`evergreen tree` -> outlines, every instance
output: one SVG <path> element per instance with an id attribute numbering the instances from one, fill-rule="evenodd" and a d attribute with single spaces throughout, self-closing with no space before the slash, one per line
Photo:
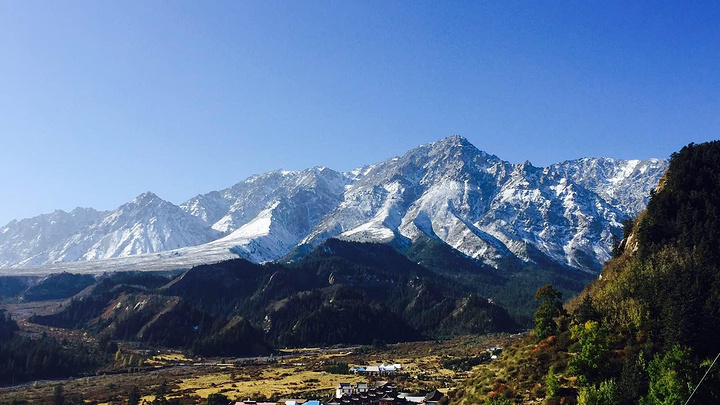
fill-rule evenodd
<path id="1" fill-rule="evenodd" d="M 557 394 L 560 387 L 559 380 L 557 376 L 553 371 L 552 366 L 549 370 L 545 380 L 547 398 L 554 398 Z"/>
<path id="2" fill-rule="evenodd" d="M 601 318 L 601 314 L 595 309 L 592 299 L 588 293 L 583 299 L 581 303 L 573 314 L 574 322 L 578 324 L 584 324 L 589 321 L 594 321 L 598 322 Z"/>
<path id="3" fill-rule="evenodd" d="M 591 386 L 584 387 L 580 390 L 578 398 L 578 405 L 616 405 L 618 400 L 617 397 L 617 392 L 616 385 L 614 380 L 602 381 L 598 386 L 591 385 Z"/>
<path id="4" fill-rule="evenodd" d="M 155 398 L 152 403 L 154 405 L 167 405 L 168 401 L 165 396 L 168 392 L 168 386 L 167 381 L 163 381 L 157 388 L 155 392 Z"/>
<path id="5" fill-rule="evenodd" d="M 537 338 L 541 340 L 558 333 L 558 326 L 555 319 L 565 313 L 561 302 L 562 293 L 556 290 L 549 284 L 539 288 L 535 295 L 535 300 L 542 300 L 534 316 L 535 326 L 535 331 Z"/>

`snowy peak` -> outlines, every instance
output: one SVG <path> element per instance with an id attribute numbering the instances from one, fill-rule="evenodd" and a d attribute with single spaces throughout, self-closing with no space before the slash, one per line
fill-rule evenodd
<path id="1" fill-rule="evenodd" d="M 36 255 L 56 245 L 102 217 L 103 213 L 90 208 L 82 208 L 78 207 L 69 213 L 58 209 L 52 213 L 18 221 L 14 220 L 0 229 L 0 267 L 10 266 Z"/>
<path id="2" fill-rule="evenodd" d="M 442 140 L 424 145 L 410 151 L 396 162 L 405 172 L 419 169 L 423 174 L 421 183 L 431 183 L 441 178 L 448 178 L 457 179 L 478 174 L 493 166 L 507 164 L 495 156 L 482 151 L 477 148 L 464 138 L 459 136 L 452 136 Z"/>
<path id="3" fill-rule="evenodd" d="M 545 168 L 534 166 L 528 161 L 518 164 L 511 164 L 476 148 L 463 137 L 455 136 L 417 147 L 406 154 L 353 172 L 354 183 L 347 187 L 340 205 L 319 222 L 302 243 L 313 246 L 332 236 L 354 241 L 390 243 L 397 246 L 407 246 L 419 237 L 428 236 L 439 239 L 468 256 L 495 267 L 509 260 L 520 260 L 526 262 L 554 262 L 559 265 L 591 271 L 597 270 L 610 256 L 613 239 L 621 234 L 621 222 L 637 207 L 645 204 L 649 191 L 655 186 L 667 163 L 659 160 L 648 161 L 644 166 L 640 161 L 586 160 L 571 161 Z"/>
<path id="4" fill-rule="evenodd" d="M 216 239 L 219 235 L 197 218 L 188 214 L 179 207 L 148 191 L 114 210 L 94 217 L 84 223 L 74 222 L 74 233 L 68 232 L 62 237 L 26 256 L 5 265 L 12 266 L 32 266 L 50 263 L 118 257 L 169 250 L 206 243 Z"/>
<path id="5" fill-rule="evenodd" d="M 426 155 L 432 158 L 436 157 L 447 160 L 463 160 L 465 156 L 472 160 L 479 156 L 488 159 L 500 160 L 496 156 L 490 155 L 479 149 L 465 138 L 458 135 L 454 135 L 442 139 L 438 141 L 428 143 L 413 149 L 406 154 L 409 155 Z"/>
<path id="6" fill-rule="evenodd" d="M 182 204 L 182 208 L 191 215 L 199 217 L 214 229 L 226 235 L 236 230 L 254 218 L 271 203 L 281 200 L 287 204 L 305 206 L 310 211 L 297 220 L 301 222 L 313 223 L 338 203 L 348 179 L 341 173 L 322 167 L 299 171 L 290 171 L 278 170 L 253 176 L 227 189 L 198 196 Z"/>
<path id="7" fill-rule="evenodd" d="M 210 242 L 219 235 L 197 218 L 190 215 L 177 206 L 149 192 L 141 195 L 110 213 L 97 223 L 89 227 L 84 234 L 75 236 L 64 248 L 59 257 L 66 261 L 105 258 L 163 251 Z M 78 256 L 77 246 L 88 246 L 84 254 Z"/>
<path id="8" fill-rule="evenodd" d="M 219 191 L 214 191 L 209 193 L 201 195 L 198 195 L 184 203 L 180 206 L 184 211 L 200 219 L 207 224 L 213 224 L 221 218 L 228 209 L 230 205 L 230 201 L 224 197 Z"/>
<path id="9" fill-rule="evenodd" d="M 132 215 L 137 215 L 141 213 L 146 213 L 153 214 L 159 212 L 158 210 L 169 211 L 183 211 L 179 207 L 163 199 L 151 192 L 146 192 L 141 194 L 129 202 L 122 205 L 115 210 L 116 213 L 124 213 Z"/>
<path id="10" fill-rule="evenodd" d="M 319 223 L 302 242 L 313 246 L 330 237 L 338 235 L 345 239 L 359 241 L 394 242 L 400 245 L 407 244 L 422 233 L 456 235 L 455 245 L 462 239 L 473 239 L 475 245 L 489 243 L 477 235 L 482 234 L 479 230 L 469 228 L 456 232 L 449 231 L 442 221 L 451 221 L 461 228 L 468 226 L 461 218 L 485 210 L 497 188 L 511 168 L 510 164 L 479 150 L 463 137 L 453 136 L 439 141 L 423 145 L 413 149 L 401 157 L 393 158 L 365 169 L 363 176 L 345 190 L 343 202 Z M 419 227 L 418 224 L 433 225 Z"/>
<path id="11" fill-rule="evenodd" d="M 130 201 L 127 205 L 134 204 L 140 206 L 144 206 L 154 204 L 161 204 L 166 202 L 159 197 L 153 192 L 148 191 L 139 195 L 134 199 Z"/>

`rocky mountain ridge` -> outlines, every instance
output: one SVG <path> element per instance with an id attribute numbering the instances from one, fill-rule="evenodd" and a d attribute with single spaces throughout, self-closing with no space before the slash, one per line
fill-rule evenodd
<path id="1" fill-rule="evenodd" d="M 412 149 L 407 154 L 345 173 L 321 167 L 298 171 L 275 171 L 253 176 L 229 188 L 199 195 L 177 206 L 148 192 L 111 212 L 78 209 L 69 214 L 58 211 L 52 215 L 65 219 L 52 221 L 47 215 L 13 222 L 0 229 L 0 266 L 8 271 L 31 268 L 88 269 L 95 263 L 109 269 L 181 267 L 217 261 L 239 256 L 255 262 L 278 260 L 294 250 L 306 251 L 329 238 L 388 243 L 402 251 L 420 237 L 430 236 L 487 265 L 498 268 L 509 262 L 546 263 L 593 272 L 609 259 L 614 240 L 622 235 L 621 222 L 646 206 L 649 193 L 667 168 L 667 160 L 620 160 L 605 158 L 586 158 L 563 162 L 543 168 L 527 163 L 513 164 L 482 151 L 460 136 L 453 136 Z"/>

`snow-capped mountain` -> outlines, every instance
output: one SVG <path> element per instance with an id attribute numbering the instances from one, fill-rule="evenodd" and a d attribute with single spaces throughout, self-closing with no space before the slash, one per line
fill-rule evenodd
<path id="1" fill-rule="evenodd" d="M 462 137 L 451 137 L 412 150 L 402 157 L 376 165 L 346 191 L 344 200 L 337 209 L 323 219 L 303 242 L 314 245 L 333 235 L 348 240 L 407 244 L 422 235 L 438 238 L 463 253 L 495 267 L 507 259 L 517 258 L 530 263 L 539 256 L 575 268 L 596 269 L 610 257 L 613 235 L 621 235 L 621 223 L 624 218 L 623 210 L 610 204 L 594 192 L 557 174 L 552 168 L 537 168 L 527 162 L 514 165 L 479 150 Z"/>
<path id="2" fill-rule="evenodd" d="M 274 209 L 293 211 L 296 216 L 293 223 L 288 223 L 293 233 L 306 234 L 323 215 L 337 206 L 342 197 L 343 189 L 350 182 L 343 174 L 324 167 L 318 167 L 301 171 L 288 171 L 278 170 L 251 177 L 229 188 L 197 196 L 182 204 L 181 208 L 192 215 L 199 217 L 207 224 L 224 234 L 228 234 L 242 227 L 252 221 L 272 204 L 278 203 Z M 308 211 L 302 213 L 304 207 Z"/>
<path id="3" fill-rule="evenodd" d="M 640 212 L 667 166 L 667 160 L 628 161 L 603 158 L 587 158 L 563 162 L 543 168 L 526 163 L 513 164 L 482 151 L 460 136 L 454 136 L 415 148 L 402 156 L 344 173 L 321 167 L 299 171 L 275 171 L 253 176 L 229 188 L 196 196 L 177 207 L 149 192 L 109 213 L 74 211 L 68 220 L 51 222 L 44 216 L 12 223 L 0 229 L 0 267 L 46 266 L 55 263 L 117 258 L 101 261 L 104 268 L 158 268 L 215 261 L 240 256 L 256 262 L 276 260 L 296 249 L 301 252 L 331 237 L 357 241 L 383 242 L 403 249 L 423 236 L 439 239 L 466 255 L 498 268 L 509 259 L 528 263 L 549 261 L 572 268 L 594 272 L 609 258 L 614 237 L 621 235 L 621 221 Z M 93 265 L 89 262 L 81 264 L 84 270 Z"/>
<path id="4" fill-rule="evenodd" d="M 457 249 L 474 257 L 495 255 L 504 248 L 467 224 L 487 210 L 491 199 L 497 192 L 511 170 L 511 165 L 477 149 L 463 138 L 453 137 L 444 140 L 415 148 L 402 157 L 389 160 L 365 169 L 363 176 L 346 189 L 342 203 L 319 223 L 303 242 L 314 246 L 329 237 L 336 236 L 349 240 L 391 242 L 406 244 L 421 234 L 438 237 Z"/>
<path id="5" fill-rule="evenodd" d="M 609 204 L 595 193 L 556 174 L 548 168 L 542 169 L 525 163 L 514 166 L 510 178 L 492 201 L 489 210 L 475 223 L 480 229 L 496 238 L 517 257 L 526 262 L 547 259 L 570 267 L 588 270 L 599 270 L 601 265 L 610 258 L 613 238 L 622 236 L 621 222 L 625 217 L 621 210 Z"/>
<path id="6" fill-rule="evenodd" d="M 227 189 L 197 196 L 182 205 L 183 209 L 203 220 L 214 229 L 226 235 L 216 243 L 231 248 L 245 258 L 258 262 L 273 260 L 285 255 L 299 243 L 317 223 L 323 217 L 340 203 L 345 186 L 350 182 L 344 174 L 325 168 L 319 167 L 302 171 L 285 171 L 279 170 L 251 177 Z"/>
<path id="7" fill-rule="evenodd" d="M 45 250 L 27 257 L 12 265 L 17 266 L 35 266 L 50 263 L 100 259 L 163 251 L 207 243 L 218 238 L 219 234 L 197 218 L 188 214 L 179 207 L 160 198 L 155 194 L 148 192 L 141 195 L 113 211 L 105 213 Z"/>
<path id="8" fill-rule="evenodd" d="M 0 229 L 0 268 L 14 265 L 43 252 L 62 242 L 84 228 L 100 219 L 105 213 L 89 208 L 77 208 L 68 213 L 59 209 L 51 213 L 18 221 L 14 220 Z"/>

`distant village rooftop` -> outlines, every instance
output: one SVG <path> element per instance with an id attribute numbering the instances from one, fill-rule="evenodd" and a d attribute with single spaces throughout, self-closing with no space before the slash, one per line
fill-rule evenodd
<path id="1" fill-rule="evenodd" d="M 355 366 L 350 368 L 350 372 L 357 374 L 376 375 L 380 375 L 393 374 L 400 371 L 402 369 L 402 365 L 397 363 L 393 364 L 387 364 L 383 363 L 380 365 L 365 365 Z"/>

